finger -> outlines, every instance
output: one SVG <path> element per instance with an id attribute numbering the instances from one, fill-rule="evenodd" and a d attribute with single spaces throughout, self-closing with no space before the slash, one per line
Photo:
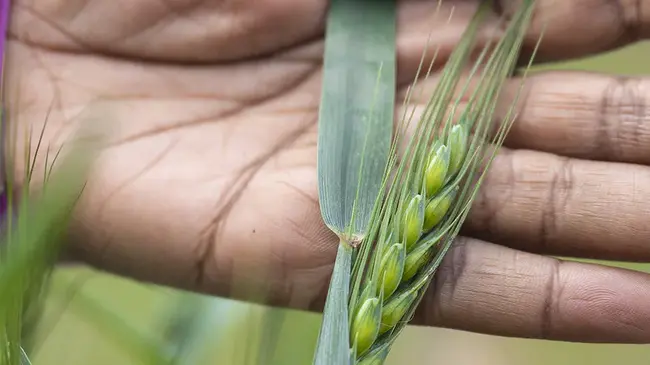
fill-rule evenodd
<path id="1" fill-rule="evenodd" d="M 617 77 L 585 72 L 555 72 L 542 73 L 525 80 L 525 89 L 519 94 L 522 79 L 511 79 L 503 90 L 495 116 L 494 132 L 498 129 L 496 123 L 505 119 L 514 100 L 518 95 L 517 118 L 509 132 L 505 145 L 511 148 L 539 150 L 576 158 L 644 164 L 650 164 L 650 78 L 638 77 Z M 415 86 L 409 100 L 413 105 L 399 111 L 399 118 L 409 115 L 411 108 L 415 107 L 417 121 L 439 79 L 435 75 Z M 459 106 L 466 106 L 468 92 L 463 95 Z M 469 81 L 470 88 L 474 88 L 478 80 L 472 77 Z M 458 83 L 464 88 L 468 75 Z"/>
<path id="2" fill-rule="evenodd" d="M 550 152 L 567 156 L 589 159 L 650 164 L 650 77 L 625 77 L 575 72 L 549 72 L 534 76 L 527 80 L 525 91 L 520 97 L 522 101 L 522 107 L 506 141 L 506 145 L 513 148 L 524 148 Z M 513 101 L 521 80 L 514 79 L 506 90 L 504 100 Z M 499 117 L 504 117 L 508 105 L 501 109 Z"/>
<path id="3" fill-rule="evenodd" d="M 416 321 L 420 323 L 496 335 L 569 341 L 592 342 L 650 343 L 650 309 L 646 304 L 650 299 L 650 276 L 644 273 L 597 265 L 564 261 L 522 252 L 476 240 L 460 238 L 446 257 L 417 314 Z"/>
<path id="4" fill-rule="evenodd" d="M 532 252 L 557 255 L 615 260 L 642 261 L 650 260 L 650 227 L 647 223 L 650 218 L 650 209 L 644 197 L 650 196 L 650 169 L 633 165 L 589 161 L 559 157 L 548 153 L 520 150 L 510 150 L 502 148 L 491 166 L 463 230 L 464 234 Z"/>
<path id="5" fill-rule="evenodd" d="M 650 36 L 650 0 L 639 0 L 635 1 L 621 0 L 604 1 L 600 0 L 567 0 L 563 1 L 545 0 L 539 0 L 531 27 L 527 37 L 527 47 L 529 52 L 533 48 L 542 34 L 544 38 L 538 54 L 538 61 L 546 61 L 579 57 L 613 49 Z M 501 13 L 508 15 L 515 11 L 521 0 L 501 0 L 496 3 Z"/>

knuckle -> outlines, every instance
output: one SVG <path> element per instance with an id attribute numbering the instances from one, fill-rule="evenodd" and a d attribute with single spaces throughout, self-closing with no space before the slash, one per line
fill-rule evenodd
<path id="1" fill-rule="evenodd" d="M 457 286 L 467 266 L 468 244 L 468 239 L 463 237 L 457 237 L 434 277 L 432 283 L 423 297 L 415 316 L 418 323 L 423 323 L 430 325 L 441 324 L 447 322 L 445 312 L 452 307 L 451 303 Z"/>
<path id="2" fill-rule="evenodd" d="M 543 339 L 551 339 L 554 337 L 553 330 L 558 311 L 558 305 L 562 293 L 562 285 L 560 281 L 560 272 L 562 264 L 562 261 L 557 259 L 552 259 L 550 267 L 547 282 L 543 290 L 543 305 L 539 317 L 540 318 L 539 322 L 540 326 L 539 333 L 539 337 Z"/>
<path id="3" fill-rule="evenodd" d="M 559 215 L 563 214 L 566 208 L 569 193 L 573 188 L 573 175 L 574 163 L 571 158 L 559 158 L 554 169 L 549 181 L 547 195 L 549 199 L 545 202 L 542 212 L 539 236 L 541 249 L 548 249 L 550 244 L 554 240 L 558 230 Z"/>
<path id="4" fill-rule="evenodd" d="M 646 156 L 644 162 L 650 162 L 650 91 L 645 80 L 639 78 L 613 77 L 603 91 L 601 97 L 598 114 L 598 118 L 600 125 L 600 131 L 597 142 L 594 146 L 598 151 L 597 155 L 603 156 L 620 161 L 625 161 L 636 159 L 641 156 Z"/>
<path id="5" fill-rule="evenodd" d="M 495 160 L 491 165 L 481 186 L 470 213 L 470 219 L 466 220 L 467 232 L 478 238 L 489 239 L 495 239 L 501 230 L 500 228 L 503 207 L 507 205 L 512 198 L 513 190 L 517 180 L 515 164 L 515 154 L 507 149 L 500 149 Z"/>
<path id="6" fill-rule="evenodd" d="M 642 4 L 643 0 L 608 0 L 616 10 L 623 33 L 624 37 L 628 40 L 633 41 L 641 39 L 642 19 Z"/>

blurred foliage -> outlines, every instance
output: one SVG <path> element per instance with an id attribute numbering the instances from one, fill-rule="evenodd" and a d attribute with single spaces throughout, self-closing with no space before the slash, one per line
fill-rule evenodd
<path id="1" fill-rule="evenodd" d="M 169 289 L 146 285 L 82 268 L 57 269 L 52 283 L 52 297 L 48 300 L 39 338 L 32 361 L 37 365 L 82 364 L 106 365 L 123 364 L 140 364 L 117 343 L 101 335 L 102 328 L 84 314 L 82 295 L 92 298 L 142 336 L 162 339 L 161 320 L 177 313 L 174 307 L 186 294 Z M 650 347 L 627 345 L 582 344 L 503 338 L 442 329 L 409 327 L 397 342 L 387 364 L 413 364 L 451 363 L 460 365 L 559 364 L 580 364 L 603 365 L 622 361 L 628 365 L 647 364 L 650 357 Z M 312 313 L 274 309 L 217 298 L 205 298 L 204 306 L 213 312 L 203 318 L 208 328 L 202 330 L 201 349 L 193 363 L 245 365 L 246 342 L 255 337 L 264 315 L 273 316 L 281 322 L 280 330 L 270 335 L 278 342 L 273 358 L 264 363 L 271 365 L 301 365 L 311 363 L 321 317 Z M 650 74 L 650 41 L 593 58 L 543 66 L 541 69 L 555 68 L 611 72 L 619 74 Z M 650 272 L 650 265 L 613 263 L 620 266 Z"/>

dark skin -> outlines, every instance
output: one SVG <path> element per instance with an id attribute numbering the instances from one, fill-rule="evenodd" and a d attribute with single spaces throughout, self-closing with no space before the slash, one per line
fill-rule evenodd
<path id="1" fill-rule="evenodd" d="M 338 242 L 322 223 L 317 200 L 316 167 L 316 122 L 321 74 L 322 36 L 326 2 L 321 0 L 216 1 L 170 0 L 17 0 L 14 6 L 8 54 L 9 119 L 38 130 L 51 109 L 45 140 L 53 150 L 70 136 L 82 115 L 116 127 L 91 177 L 72 224 L 69 256 L 92 266 L 140 280 L 224 296 L 245 297 L 231 285 L 239 271 L 237 288 L 267 287 L 271 304 L 306 309 L 321 309 Z M 547 72 L 530 78 L 521 112 L 503 150 L 499 154 L 459 239 L 445 260 L 420 309 L 416 323 L 502 335 L 591 342 L 650 343 L 650 275 L 593 264 L 560 261 L 547 255 L 650 262 L 650 209 L 647 205 L 650 187 L 650 79 L 616 77 L 580 72 Z M 549 22 L 539 60 L 555 60 L 590 55 L 650 37 L 650 1 L 539 0 L 540 8 L 525 47 L 530 50 L 539 35 L 542 18 Z M 452 3 L 457 4 L 452 22 L 432 21 L 436 1 L 403 1 L 399 3 L 398 75 L 400 99 L 414 76 L 421 52 L 433 23 L 433 43 L 442 45 L 441 61 L 448 55 L 477 4 L 473 1 L 445 2 L 440 13 L 448 15 Z M 437 74 L 418 85 L 430 91 Z M 500 1 L 503 12 L 512 8 L 511 0 Z M 518 84 L 514 78 L 505 90 L 511 94 Z"/>

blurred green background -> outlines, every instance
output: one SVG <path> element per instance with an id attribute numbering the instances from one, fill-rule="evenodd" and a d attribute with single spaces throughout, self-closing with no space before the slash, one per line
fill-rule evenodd
<path id="1" fill-rule="evenodd" d="M 34 363 L 42 365 L 79 364 L 113 365 L 118 364 L 130 365 L 142 363 L 126 347 L 138 341 L 144 342 L 149 338 L 159 338 L 164 331 L 166 319 L 180 316 L 174 307 L 177 299 L 186 294 L 163 288 L 145 285 L 82 268 L 57 270 L 52 285 L 52 294 L 47 303 L 41 335 L 35 346 Z M 399 339 L 387 364 L 438 364 L 477 365 L 543 364 L 602 365 L 622 362 L 629 365 L 650 363 L 650 347 L 629 345 L 596 345 L 502 338 L 442 329 L 409 327 Z M 302 365 L 311 363 L 313 349 L 317 336 L 320 318 L 317 314 L 278 310 L 270 311 L 260 307 L 217 298 L 202 298 L 209 315 L 201 317 L 200 324 L 204 326 L 204 335 L 185 339 L 201 349 L 195 358 L 187 358 L 187 364 L 221 364 L 246 365 L 255 363 L 247 346 L 255 342 L 263 315 L 268 315 L 273 320 L 283 320 L 280 328 L 264 325 L 271 333 L 266 336 L 277 341 L 276 353 L 268 356 L 262 364 Z M 553 68 L 591 70 L 623 74 L 650 74 L 650 43 L 646 42 L 594 58 L 549 66 Z M 650 272 L 649 265 L 627 265 L 626 267 Z M 196 308 L 189 307 L 188 313 L 197 313 Z"/>

